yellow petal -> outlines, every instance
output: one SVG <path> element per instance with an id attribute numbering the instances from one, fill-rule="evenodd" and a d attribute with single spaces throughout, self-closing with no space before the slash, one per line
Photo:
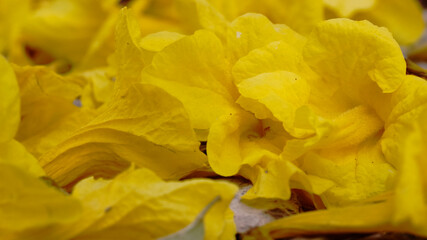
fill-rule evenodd
<path id="1" fill-rule="evenodd" d="M 375 84 L 381 89 L 383 93 L 390 93 L 395 91 L 401 84 L 404 78 L 406 71 L 406 65 L 399 46 L 394 40 L 391 35 L 386 29 L 377 27 L 366 21 L 357 22 L 346 19 L 335 19 L 323 22 L 315 28 L 309 37 L 304 50 L 304 58 L 312 69 L 328 81 L 343 87 L 343 91 L 355 101 L 363 102 L 363 93 L 362 89 L 376 88 Z"/>
<path id="2" fill-rule="evenodd" d="M 2 37 L 0 40 L 0 54 L 6 54 L 9 56 L 13 56 L 16 50 L 14 49 L 15 45 L 14 43 L 18 41 L 20 29 L 25 21 L 29 14 L 31 1 L 27 0 L 22 1 L 18 2 L 13 2 L 5 0 L 0 0 L 0 14 L 1 18 L 0 23 L 0 34 Z"/>
<path id="3" fill-rule="evenodd" d="M 418 229 L 426 229 L 426 215 L 421 212 L 427 212 L 427 180 L 424 173 L 426 166 L 425 162 L 426 160 L 425 156 L 427 149 L 425 145 L 425 140 L 426 128 L 424 127 L 427 115 L 427 99 L 422 97 L 418 91 L 426 89 L 425 81 L 411 76 L 403 86 L 402 93 L 403 101 L 395 108 L 397 112 L 401 113 L 390 125 L 385 132 L 381 143 L 385 155 L 394 166 L 399 170 L 395 188 L 395 196 L 393 199 L 395 204 L 393 221 L 397 223 L 405 223 Z"/>
<path id="4" fill-rule="evenodd" d="M 413 76 L 408 75 L 400 88 L 392 96 L 390 104 L 393 108 L 385 124 L 385 131 L 381 140 L 382 150 L 388 161 L 394 166 L 398 168 L 403 158 L 400 140 L 398 139 L 405 139 L 405 136 L 409 133 L 406 129 L 405 125 L 401 122 L 411 121 L 419 115 L 421 110 L 427 105 L 427 82 L 423 79 Z M 395 137 L 399 135 L 399 138 Z"/>
<path id="5" fill-rule="evenodd" d="M 76 63 L 81 59 L 88 48 L 99 27 L 103 22 L 115 8 L 111 1 L 105 3 L 100 5 L 97 1 L 82 1 L 60 0 L 43 2 L 33 15 L 29 18 L 24 27 L 24 38 L 31 46 L 36 47 L 51 54 L 57 58 L 61 58 Z"/>
<path id="6" fill-rule="evenodd" d="M 264 168 L 258 167 L 259 173 L 253 187 L 241 198 L 249 200 L 258 198 L 275 199 L 279 199 L 288 200 L 291 195 L 290 183 L 289 182 L 292 176 L 297 173 L 302 173 L 302 171 L 292 163 L 288 161 L 277 160 L 272 161 Z M 276 183 L 280 182 L 280 184 Z"/>
<path id="7" fill-rule="evenodd" d="M 425 140 L 426 129 L 424 124 L 427 119 L 427 109 L 424 105 L 418 114 L 414 114 L 409 118 L 399 118 L 400 132 L 395 133 L 395 139 L 399 144 L 399 148 L 401 160 L 394 193 L 383 198 L 379 201 L 374 198 L 370 201 L 347 207 L 333 208 L 326 210 L 320 210 L 280 219 L 254 230 L 250 235 L 252 237 L 264 238 L 269 237 L 278 238 L 289 237 L 303 234 L 336 233 L 364 233 L 384 231 L 412 233 L 421 236 L 427 236 L 426 225 L 427 207 L 426 203 L 427 183 L 424 172 L 426 167 L 425 160 L 426 153 Z M 331 167 L 329 167 L 323 171 L 330 171 Z M 375 183 L 365 183 L 370 186 Z"/>
<path id="8" fill-rule="evenodd" d="M 211 5 L 208 1 L 204 0 L 175 0 L 176 10 L 180 13 L 181 21 L 183 21 L 184 29 L 188 32 L 193 32 L 200 29 L 204 29 L 209 30 L 217 34 L 221 38 L 225 38 L 227 28 L 229 25 L 229 23 L 222 14 Z"/>
<path id="9" fill-rule="evenodd" d="M 0 163 L 0 188 L 3 192 L 0 196 L 0 230 L 0 238 L 5 239 L 68 239 L 71 235 L 64 233 L 63 227 L 67 225 L 75 222 L 80 218 L 82 211 L 82 207 L 80 202 L 61 192 L 22 170 L 13 166 L 2 163 Z"/>
<path id="10" fill-rule="evenodd" d="M 312 134 L 312 132 L 295 127 L 295 113 L 298 108 L 308 103 L 310 92 L 310 87 L 307 83 L 306 80 L 297 75 L 290 72 L 279 71 L 277 72 L 267 73 L 261 74 L 255 77 L 247 79 L 238 84 L 239 91 L 243 96 L 257 101 L 269 109 L 275 118 L 283 123 L 285 129 L 292 135 L 296 137 L 300 137 L 308 134 Z"/>
<path id="11" fill-rule="evenodd" d="M 236 61 L 240 58 L 248 54 L 252 50 L 262 47 L 274 41 L 285 40 L 292 43 L 297 42 L 303 38 L 287 26 L 282 25 L 278 26 L 271 23 L 264 15 L 248 13 L 235 19 L 228 30 L 227 35 L 227 49 L 232 52 L 230 57 L 232 62 Z"/>
<path id="12" fill-rule="evenodd" d="M 330 8 L 338 14 L 338 16 L 343 17 L 350 18 L 354 13 L 362 10 L 366 10 L 372 8 L 377 1 L 375 0 L 361 0 L 357 1 L 347 0 L 323 0 L 324 4 L 328 7 Z"/>
<path id="13" fill-rule="evenodd" d="M 48 176 L 50 176 L 62 186 L 74 184 L 77 180 L 87 176 L 98 176 L 110 178 L 128 166 L 130 162 L 134 162 L 139 166 L 143 166 L 152 169 L 160 176 L 167 179 L 177 179 L 204 165 L 206 157 L 198 150 L 199 144 L 191 127 L 188 117 L 180 102 L 157 87 L 141 84 L 134 84 L 123 97 L 110 103 L 101 114 L 54 149 L 41 157 L 41 163 L 44 167 Z"/>
<path id="14" fill-rule="evenodd" d="M 179 33 L 162 31 L 163 32 L 159 32 L 148 35 L 141 39 L 140 43 L 139 43 L 143 53 L 144 61 L 146 65 L 150 64 L 152 59 L 155 54 L 156 53 L 162 50 L 169 45 L 185 36 Z"/>
<path id="15" fill-rule="evenodd" d="M 176 240 L 197 239 L 204 239 L 205 232 L 203 219 L 209 209 L 216 203 L 221 199 L 218 195 L 217 197 L 212 200 L 197 216 L 195 220 L 190 224 L 184 228 L 177 232 L 167 236 L 161 238 L 158 240 Z"/>
<path id="16" fill-rule="evenodd" d="M 87 229 L 75 239 L 91 239 L 102 236 L 120 236 L 129 239 L 138 239 L 141 235 L 148 239 L 156 239 L 175 232 L 192 222 L 198 213 L 215 197 L 220 196 L 221 201 L 214 205 L 204 218 L 205 234 L 205 239 L 217 239 L 221 236 L 226 238 L 233 238 L 235 233 L 223 231 L 226 224 L 230 224 L 226 220 L 228 206 L 238 188 L 230 183 L 208 180 L 189 180 L 182 182 L 164 182 L 158 177 L 147 169 L 139 169 L 137 170 L 129 170 L 121 174 L 111 181 L 87 179 L 76 185 L 73 195 L 85 203 L 85 212 L 83 221 L 91 223 Z M 229 235 L 223 236 L 224 232 Z"/>
<path id="17" fill-rule="evenodd" d="M 231 21 L 238 17 L 247 13 L 259 13 L 264 15 L 274 23 L 279 24 L 285 24 L 301 34 L 305 34 L 309 33 L 313 26 L 323 19 L 323 4 L 322 0 L 302 0 L 298 1 L 288 0 L 271 0 L 265 1 L 251 0 L 247 0 L 243 2 L 238 0 L 209 0 L 210 4 L 216 8 L 220 12 L 229 20 Z"/>
<path id="18" fill-rule="evenodd" d="M 223 176 L 231 176 L 237 174 L 240 168 L 244 163 L 241 154 L 241 142 L 248 138 L 256 138 L 258 134 L 256 131 L 257 129 L 258 121 L 249 113 L 241 111 L 240 112 L 222 116 L 219 120 L 212 125 L 208 137 L 207 153 L 209 157 L 208 158 L 210 165 L 215 172 Z"/>
<path id="19" fill-rule="evenodd" d="M 317 23 L 323 20 L 323 2 L 320 0 L 302 0 L 298 1 L 288 0 L 284 0 L 262 1 L 253 1 L 264 4 L 265 11 L 261 11 L 259 12 L 265 15 L 275 23 L 279 23 L 287 25 L 299 33 L 304 34 L 308 34 Z M 258 12 L 260 8 L 255 8 L 248 12 Z"/>
<path id="20" fill-rule="evenodd" d="M 120 13 L 116 28 L 115 37 L 117 47 L 115 53 L 115 59 L 117 71 L 117 78 L 114 87 L 115 97 L 120 96 L 126 92 L 128 87 L 133 83 L 141 80 L 140 74 L 144 66 L 141 49 L 138 42 L 142 39 L 140 27 L 134 14 L 126 8 L 123 8 Z"/>
<path id="21" fill-rule="evenodd" d="M 425 214 L 419 214 L 427 212 L 427 187 L 424 175 L 425 167 L 425 163 L 422 162 L 426 160 L 425 154 L 426 152 L 425 139 L 425 132 L 422 132 L 420 128 L 417 124 L 423 124 L 425 123 L 420 121 L 413 124 L 412 128 L 407 126 L 405 130 L 410 132 L 407 137 L 403 141 L 401 145 L 403 158 L 399 167 L 399 179 L 397 183 L 396 190 L 394 217 L 393 220 L 396 222 L 406 222 L 421 229 L 427 227 L 427 218 Z M 402 133 L 399 137 L 405 137 Z M 425 107 L 425 112 L 427 112 L 427 107 Z M 425 122 L 426 118 L 423 119 Z"/>
<path id="22" fill-rule="evenodd" d="M 302 55 L 302 46 L 298 46 L 306 41 L 302 37 L 301 40 L 294 43 L 289 41 L 289 39 L 279 41 L 275 41 L 250 52 L 245 56 L 239 59 L 233 67 L 232 72 L 236 84 L 240 83 L 242 80 L 256 76 L 262 73 L 266 73 L 278 71 L 288 71 L 302 76 L 305 78 L 313 78 L 315 74 L 311 70 L 304 61 Z"/>
<path id="23" fill-rule="evenodd" d="M 89 45 L 82 59 L 75 67 L 72 71 L 84 71 L 90 69 L 102 67 L 109 65 L 108 61 L 110 57 L 114 52 L 116 47 L 115 44 L 115 40 L 114 36 L 116 24 L 118 20 L 119 14 L 115 13 L 110 14 L 100 26 L 98 30 L 91 40 Z"/>
<path id="24" fill-rule="evenodd" d="M 390 203 L 375 204 L 358 206 L 353 206 L 342 208 L 336 208 L 325 210 L 317 210 L 279 219 L 253 230 L 249 235 L 256 239 L 283 238 L 303 235 L 304 234 L 320 234 L 343 233 L 364 233 L 390 231 L 405 231 L 406 229 L 400 227 L 398 228 L 394 227 L 390 224 L 386 224 L 391 215 L 390 211 L 391 207 Z"/>
<path id="25" fill-rule="evenodd" d="M 37 157 L 45 151 L 59 143 L 59 141 L 52 140 L 51 144 L 45 145 L 47 136 L 52 135 L 57 129 L 60 124 L 68 119 L 72 115 L 79 111 L 79 108 L 73 105 L 73 101 L 81 92 L 81 87 L 71 78 L 66 78 L 55 73 L 51 70 L 45 67 L 32 67 L 28 66 L 24 67 L 14 66 L 20 89 L 21 101 L 21 123 L 15 138 L 20 141 Z M 68 129 L 71 131 L 76 129 Z"/>
<path id="26" fill-rule="evenodd" d="M 18 128 L 20 121 L 20 103 L 18 82 L 17 81 L 14 73 L 11 67 L 4 57 L 0 55 L 0 116 L 0 126 L 2 126 L 2 130 L 0 132 L 0 143 L 8 141 L 14 138 L 16 132 Z"/>
<path id="27" fill-rule="evenodd" d="M 181 39 L 170 45 L 155 55 L 151 64 L 144 69 L 143 74 L 143 81 L 159 86 L 173 96 L 179 99 L 187 110 L 194 128 L 199 129 L 206 129 L 222 115 L 235 111 L 234 99 L 237 94 L 236 88 L 232 83 L 230 75 L 230 65 L 225 59 L 223 46 L 218 38 L 211 32 L 204 30 L 200 30 L 193 35 Z"/>
<path id="28" fill-rule="evenodd" d="M 408 45 L 417 41 L 421 36 L 424 31 L 425 25 L 423 19 L 423 9 L 419 1 L 413 0 L 409 0 L 404 2 L 397 0 L 376 0 L 375 4 L 372 8 L 361 11 L 354 15 L 353 19 L 366 19 L 377 25 L 386 27 L 393 35 L 397 42 L 403 45 Z"/>
<path id="29" fill-rule="evenodd" d="M 12 140 L 4 143 L 0 143 L 0 164 L 6 164 L 11 165 L 20 169 L 30 175 L 36 176 L 36 177 L 45 175 L 44 171 L 39 164 L 38 160 L 27 151 L 24 146 L 15 140 Z"/>
<path id="30" fill-rule="evenodd" d="M 304 38 L 294 42 L 287 38 L 283 40 L 272 42 L 265 46 L 252 51 L 247 55 L 239 59 L 233 67 L 233 75 L 235 83 L 239 84 L 242 80 L 256 76 L 260 74 L 279 71 L 286 71 L 294 73 L 300 76 L 307 81 L 310 86 L 310 93 L 309 104 L 315 113 L 326 118 L 332 118 L 336 117 L 354 105 L 342 91 L 337 91 L 337 87 L 330 84 L 326 84 L 322 78 L 312 71 L 303 58 L 302 53 L 302 46 L 305 42 Z M 245 108 L 256 113 L 257 117 L 262 118 L 270 117 L 271 115 L 256 104 L 240 97 L 238 103 Z M 382 108 L 377 109 L 383 109 L 383 104 L 378 103 Z"/>
<path id="31" fill-rule="evenodd" d="M 330 207 L 335 206 L 342 206 L 354 202 L 366 199 L 380 193 L 390 190 L 391 184 L 391 180 L 395 177 L 396 171 L 383 157 L 380 146 L 376 144 L 377 138 L 373 138 L 357 148 L 341 149 L 334 152 L 325 150 L 318 153 L 311 152 L 305 155 L 301 167 L 306 173 L 332 181 L 337 185 L 328 190 L 321 196 L 326 206 Z"/>
<path id="32" fill-rule="evenodd" d="M 84 79 L 85 79 L 87 83 L 84 89 L 80 99 L 81 99 L 82 107 L 95 109 L 99 107 L 110 100 L 114 93 L 114 83 L 111 76 L 110 77 L 108 73 L 108 69 L 93 69 L 95 70 L 86 71 L 76 75 Z"/>

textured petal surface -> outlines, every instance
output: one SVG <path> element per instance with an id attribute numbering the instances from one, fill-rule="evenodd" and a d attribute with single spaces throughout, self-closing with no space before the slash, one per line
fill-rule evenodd
<path id="1" fill-rule="evenodd" d="M 261 74 L 255 77 L 247 79 L 238 84 L 239 91 L 244 97 L 252 99 L 262 104 L 269 109 L 275 118 L 283 123 L 285 129 L 294 136 L 299 137 L 308 133 L 305 129 L 297 129 L 295 126 L 295 113 L 298 108 L 308 103 L 310 88 L 306 80 L 297 75 L 290 72 L 280 71 L 277 72 Z"/>
<path id="2" fill-rule="evenodd" d="M 208 129 L 212 123 L 222 115 L 228 114 L 235 111 L 234 97 L 236 96 L 236 90 L 231 81 L 230 72 L 230 66 L 224 56 L 224 49 L 219 39 L 211 32 L 204 30 L 200 30 L 193 35 L 181 39 L 170 45 L 155 55 L 151 64 L 143 70 L 143 81 L 160 87 L 181 101 L 188 112 L 194 128 L 199 129 Z"/>
<path id="3" fill-rule="evenodd" d="M 304 58 L 313 70 L 328 80 L 340 85 L 347 86 L 343 90 L 351 97 L 355 100 L 360 100 L 360 93 L 363 88 L 372 88 L 372 81 L 376 83 L 381 90 L 385 93 L 394 92 L 401 84 L 405 75 L 405 70 L 406 66 L 400 48 L 386 29 L 377 27 L 366 21 L 356 22 L 345 19 L 335 19 L 326 21 L 318 25 L 310 35 L 304 50 Z M 361 45 L 360 42 L 367 43 Z"/>
<path id="4" fill-rule="evenodd" d="M 72 116 L 79 112 L 79 108 L 73 105 L 73 100 L 77 98 L 81 92 L 81 87 L 71 79 L 58 75 L 51 70 L 45 67 L 22 67 L 14 66 L 20 90 L 21 102 L 21 122 L 15 139 L 20 141 L 37 157 L 57 144 L 67 136 L 64 131 L 64 136 L 53 139 L 48 139 L 56 133 L 61 124 L 70 120 Z M 80 127 L 71 128 L 71 124 L 68 124 L 70 133 Z M 82 115 L 82 123 L 84 119 Z"/>
<path id="5" fill-rule="evenodd" d="M 153 86 L 141 84 L 133 84 L 123 97 L 107 106 L 105 111 L 58 146 L 41 157 L 41 163 L 46 170 L 47 174 L 57 181 L 62 186 L 70 184 L 81 178 L 92 175 L 110 178 L 124 169 L 133 161 L 138 165 L 150 168 L 163 178 L 179 178 L 204 165 L 205 157 L 198 149 L 199 144 L 189 122 L 188 117 L 180 102 L 162 90 Z"/>

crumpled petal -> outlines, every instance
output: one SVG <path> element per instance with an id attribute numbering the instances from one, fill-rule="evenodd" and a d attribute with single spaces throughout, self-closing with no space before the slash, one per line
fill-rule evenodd
<path id="1" fill-rule="evenodd" d="M 417 114 L 414 114 L 409 118 L 402 117 L 397 120 L 400 126 L 400 131 L 395 132 L 395 141 L 398 141 L 401 160 L 397 180 L 394 185 L 394 194 L 386 196 L 379 200 L 372 199 L 372 201 L 363 202 L 357 205 L 310 212 L 280 219 L 252 231 L 250 237 L 266 238 L 270 237 L 277 238 L 289 237 L 304 234 L 317 233 L 340 233 L 344 232 L 363 233 L 383 231 L 398 232 L 406 232 L 421 236 L 427 236 L 427 206 L 426 202 L 427 190 L 427 179 L 424 173 L 426 169 L 425 158 L 426 154 L 425 139 L 426 134 L 425 121 L 427 121 L 427 109 L 425 105 Z"/>
<path id="2" fill-rule="evenodd" d="M 230 67 L 224 56 L 224 49 L 219 39 L 212 33 L 206 30 L 199 30 L 194 35 L 185 37 L 173 43 L 155 55 L 151 64 L 143 70 L 143 81 L 160 87 L 182 102 L 190 117 L 192 124 L 195 129 L 208 129 L 219 117 L 236 111 L 234 101 L 237 92 L 235 87 L 232 83 L 229 71 Z"/>
<path id="3" fill-rule="evenodd" d="M 298 108 L 308 103 L 310 92 L 310 87 L 305 79 L 293 73 L 284 71 L 278 71 L 276 72 L 260 74 L 255 77 L 244 80 L 237 85 L 240 93 L 245 97 L 255 100 L 263 105 L 270 110 L 275 119 L 283 122 L 284 128 L 292 135 L 298 137 L 313 133 L 304 129 L 299 129 L 295 127 L 295 113 Z M 258 114 L 254 112 L 256 116 Z"/>
<path id="4" fill-rule="evenodd" d="M 311 78 L 315 77 L 313 72 L 304 61 L 302 54 L 302 46 L 301 42 L 305 42 L 305 39 L 301 37 L 301 41 L 292 42 L 290 39 L 286 38 L 280 41 L 275 41 L 249 52 L 248 54 L 237 61 L 233 67 L 232 71 L 235 83 L 238 84 L 243 80 L 249 78 L 254 77 L 262 73 L 266 73 L 280 71 L 288 71 L 302 76 L 305 78 Z"/>
<path id="5" fill-rule="evenodd" d="M 117 72 L 117 76 L 114 87 L 115 97 L 120 96 L 126 92 L 128 88 L 132 83 L 141 81 L 141 72 L 144 66 L 142 51 L 139 45 L 142 37 L 140 27 L 134 14 L 126 8 L 122 8 L 116 27 L 115 36 L 117 47 L 115 53 L 115 64 Z"/>
<path id="6" fill-rule="evenodd" d="M 231 56 L 229 57 L 233 63 L 253 50 L 264 46 L 275 41 L 284 40 L 289 43 L 295 44 L 299 44 L 303 37 L 285 25 L 275 25 L 270 22 L 268 18 L 260 14 L 248 13 L 237 18 L 232 22 L 227 32 L 227 45 L 226 43 L 227 50 Z"/>
<path id="7" fill-rule="evenodd" d="M 113 180 L 95 180 L 91 178 L 82 181 L 74 187 L 73 196 L 83 201 L 85 210 L 81 221 L 86 228 L 76 239 L 110 238 L 114 236 L 129 239 L 138 239 L 142 236 L 146 239 L 156 239 L 170 234 L 179 230 L 192 222 L 198 213 L 215 197 L 220 196 L 221 200 L 207 213 L 204 219 L 205 229 L 205 239 L 228 239 L 234 237 L 234 231 L 223 231 L 235 223 L 227 221 L 228 206 L 238 188 L 231 183 L 203 179 L 195 180 L 188 180 L 181 182 L 164 182 L 152 172 L 146 169 L 138 169 L 136 170 L 129 170 L 119 175 Z"/>
<path id="8" fill-rule="evenodd" d="M 400 122 L 405 121 L 410 121 L 417 116 L 427 103 L 427 82 L 423 79 L 413 76 L 408 75 L 399 90 L 394 93 L 391 99 L 391 105 L 394 106 L 385 124 L 386 127 L 381 140 L 382 150 L 388 161 L 394 166 L 398 168 L 403 158 L 400 143 L 396 138 L 396 136 L 400 136 L 406 132 L 406 127 Z"/>
<path id="9" fill-rule="evenodd" d="M 345 150 L 341 149 L 335 152 L 325 150 L 317 153 L 313 152 L 307 153 L 301 161 L 301 167 L 307 173 L 334 182 L 335 186 L 320 196 L 327 207 L 342 206 L 359 201 L 363 200 L 381 193 L 390 190 L 390 183 L 396 174 L 396 170 L 388 163 L 382 154 L 380 146 L 376 143 L 379 139 L 373 138 L 361 146 Z"/>
<path id="10" fill-rule="evenodd" d="M 394 40 L 391 35 L 386 29 L 377 27 L 366 21 L 357 22 L 346 19 L 334 19 L 320 23 L 313 31 L 308 38 L 306 46 L 304 48 L 304 59 L 312 69 L 328 81 L 346 87 L 342 90 L 354 100 L 359 101 L 362 99 L 360 90 L 364 88 L 372 88 L 372 82 L 376 83 L 383 93 L 390 93 L 395 91 L 401 84 L 404 78 L 406 71 L 406 65 L 399 46 Z"/>
<path id="11" fill-rule="evenodd" d="M 160 176 L 167 179 L 177 179 L 204 165 L 206 157 L 198 149 L 199 143 L 191 126 L 187 115 L 180 102 L 159 88 L 144 84 L 134 84 L 129 89 L 127 93 L 120 98 L 106 106 L 104 111 L 88 124 L 76 132 L 66 140 L 40 158 L 41 163 L 47 174 L 62 186 L 71 185 L 80 179 L 89 176 L 105 177 L 110 178 L 126 168 L 131 162 L 135 162 L 137 166 L 142 166 L 152 169 Z"/>
<path id="12" fill-rule="evenodd" d="M 251 138 L 256 138 L 260 136 L 257 130 L 259 123 L 251 114 L 242 111 L 237 113 L 232 113 L 223 116 L 211 126 L 207 141 L 207 153 L 210 166 L 217 174 L 224 176 L 231 176 L 237 174 L 242 165 L 245 164 L 241 151 L 241 144 Z"/>
<path id="13" fill-rule="evenodd" d="M 34 67 L 30 66 L 20 67 L 15 65 L 14 68 L 20 89 L 21 103 L 21 122 L 16 137 L 17 140 L 22 142 L 29 150 L 33 154 L 37 157 L 66 138 L 66 134 L 62 137 L 51 139 L 47 137 L 56 133 L 59 127 L 63 122 L 67 122 L 74 113 L 79 112 L 79 108 L 73 105 L 73 100 L 81 94 L 82 88 L 75 82 L 73 78 L 67 78 L 57 74 L 45 67 L 39 66 Z M 78 129 L 76 127 L 72 128 L 68 124 L 68 130 L 71 131 Z"/>

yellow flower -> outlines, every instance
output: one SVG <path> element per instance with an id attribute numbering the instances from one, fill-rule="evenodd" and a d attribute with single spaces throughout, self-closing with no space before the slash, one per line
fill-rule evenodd
<path id="1" fill-rule="evenodd" d="M 272 222 L 253 231 L 246 239 L 265 237 L 279 238 L 310 233 L 375 232 L 380 231 L 405 232 L 427 237 L 427 179 L 424 174 L 426 170 L 426 153 L 427 149 L 425 145 L 427 133 L 425 125 L 427 118 L 426 90 L 427 85 L 424 80 L 410 76 L 392 98 L 400 99 L 394 110 L 396 119 L 387 129 L 383 135 L 382 144 L 387 159 L 399 160 L 397 164 L 398 174 L 390 193 L 381 195 L 355 205 L 306 213 Z M 411 110 L 408 109 L 408 105 L 415 107 Z"/>
<path id="2" fill-rule="evenodd" d="M 291 189 L 302 189 L 327 208 L 275 221 L 251 232 L 247 238 L 285 237 L 314 232 L 341 232 L 400 231 L 427 236 L 427 179 L 422 172 L 427 170 L 426 160 L 427 81 L 406 74 L 406 66 L 398 43 L 409 44 L 418 39 L 422 27 L 418 3 L 379 0 L 253 1 L 192 0 L 158 1 L 143 0 L 130 3 L 136 14 L 126 8 L 119 11 L 117 1 L 74 0 L 26 1 L 12 13 L 6 12 L 15 6 L 0 0 L 5 21 L 0 24 L 0 52 L 6 53 L 11 62 L 26 64 L 31 60 L 24 50 L 41 52 L 49 66 L 17 66 L 0 57 L 0 191 L 0 239 L 95 239 L 100 238 L 155 239 L 172 234 L 189 225 L 206 205 L 219 196 L 221 200 L 204 216 L 205 239 L 231 239 L 235 232 L 233 215 L 228 206 L 237 189 L 232 183 L 203 179 L 181 180 L 198 171 L 209 171 L 225 177 L 240 175 L 252 182 L 253 186 L 241 199 L 255 207 L 278 206 L 291 197 Z M 367 19 L 390 29 L 378 27 L 367 21 L 357 21 L 335 17 Z M 68 61 L 72 69 L 66 76 L 59 73 Z M 396 23 L 396 11 L 410 17 Z M 199 148 L 205 141 L 207 145 L 206 155 Z M 82 107 L 72 105 L 75 99 L 81 99 Z M 409 23 L 416 25 L 411 31 L 404 31 Z"/>
<path id="3" fill-rule="evenodd" d="M 176 41 L 154 55 L 150 64 L 143 69 L 142 81 L 161 87 L 182 102 L 196 131 L 207 129 L 207 152 L 210 165 L 215 172 L 224 176 L 231 176 L 239 173 L 251 180 L 255 185 L 243 198 L 254 200 L 259 197 L 288 199 L 290 195 L 290 187 L 301 188 L 320 196 L 327 206 L 343 206 L 366 199 L 389 190 L 397 171 L 393 160 L 384 155 L 387 150 L 381 144 L 393 120 L 390 116 L 397 103 L 396 97 L 403 82 L 414 82 L 405 77 L 405 63 L 399 46 L 386 29 L 377 27 L 366 21 L 356 22 L 344 19 L 336 19 L 320 23 L 306 39 L 281 25 L 273 25 L 262 16 L 249 14 L 238 18 L 230 24 L 225 24 L 226 31 L 206 27 L 217 34 L 204 30 L 198 30 L 195 34 Z M 208 12 L 200 9 L 209 7 L 201 2 L 197 11 Z M 406 107 L 410 112 L 415 107 L 410 105 Z M 199 133 L 199 140 L 205 140 L 204 136 Z M 235 86 L 239 92 L 236 96 Z M 245 111 L 235 105 L 239 104 Z"/>

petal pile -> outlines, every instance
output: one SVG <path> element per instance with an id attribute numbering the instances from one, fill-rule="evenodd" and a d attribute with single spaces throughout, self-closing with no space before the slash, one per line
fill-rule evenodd
<path id="1" fill-rule="evenodd" d="M 76 0 L 26 0 L 19 4 L 0 0 L 0 195 L 0 239 L 82 240 L 87 239 L 234 239 L 236 232 L 236 220 L 229 206 L 242 184 L 250 185 L 249 189 L 239 191 L 241 203 L 270 212 L 294 213 L 240 234 L 245 239 L 273 239 L 302 235 L 390 231 L 427 237 L 427 126 L 427 81 L 408 73 L 401 47 L 416 42 L 424 28 L 418 1 L 348 0 L 298 1 L 176 0 L 90 1 Z"/>

